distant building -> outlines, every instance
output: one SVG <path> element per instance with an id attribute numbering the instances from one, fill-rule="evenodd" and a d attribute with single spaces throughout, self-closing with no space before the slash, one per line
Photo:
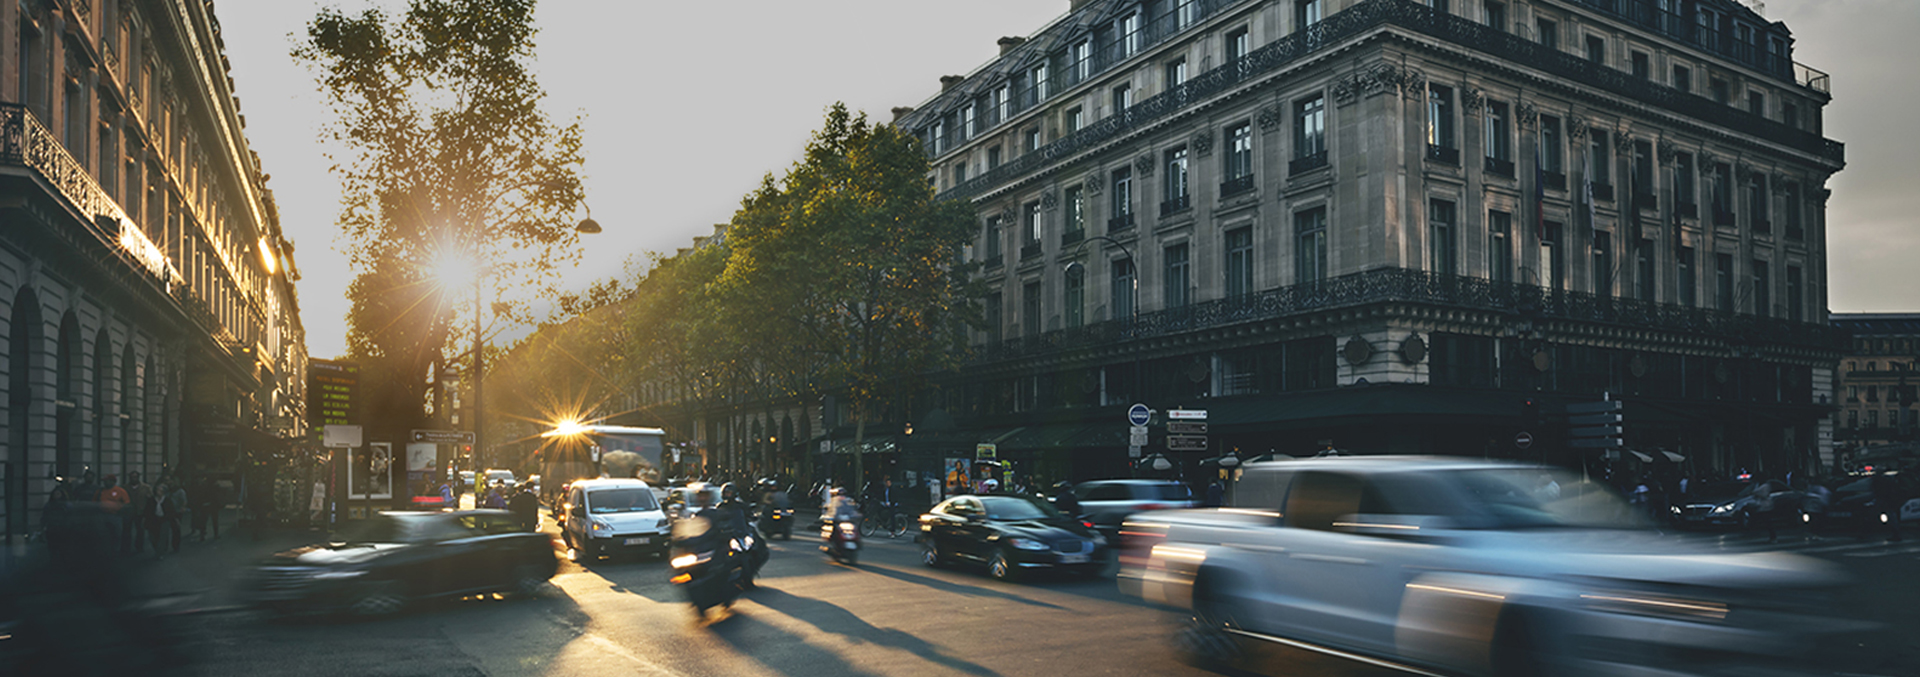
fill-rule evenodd
<path id="1" fill-rule="evenodd" d="M 989 289 L 976 360 L 944 380 L 932 406 L 954 423 L 946 434 L 901 436 L 903 468 L 932 473 L 936 460 L 995 442 L 999 459 L 1054 478 L 1129 475 L 1126 406 L 1209 409 L 1208 452 L 1172 454 L 1190 471 L 1221 452 L 1302 454 L 1333 446 L 1360 453 L 1439 453 L 1579 463 L 1599 455 L 1570 449 L 1554 410 L 1607 396 L 1625 401 L 1625 459 L 1685 457 L 1680 469 L 1781 471 L 1820 463 L 1829 451 L 1832 371 L 1842 346 L 1827 320 L 1826 181 L 1844 166 L 1844 146 L 1821 136 L 1828 76 L 1793 62 L 1789 29 L 1729 0 L 1669 3 L 1638 0 L 1156 0 L 1145 2 L 1074 1 L 1067 15 L 1026 38 L 1002 38 L 1000 56 L 965 76 L 946 76 L 932 99 L 894 115 L 933 154 L 941 195 L 972 200 L 982 217 L 971 258 Z M 1526 400 L 1536 400 L 1547 421 L 1526 420 Z M 1166 451 L 1158 427 L 1145 452 Z"/>
<path id="2" fill-rule="evenodd" d="M 1835 434 L 1835 444 L 1846 447 L 1913 441 L 1920 437 L 1920 418 L 1916 414 L 1916 407 L 1920 407 L 1920 348 L 1920 313 L 1834 313 L 1830 316 L 1833 325 L 1851 335 L 1851 342 L 1843 357 L 1836 375 L 1836 391 L 1841 399 L 1838 429 Z"/>
<path id="3" fill-rule="evenodd" d="M 305 337 L 293 284 L 299 277 L 259 160 L 249 147 L 211 3 L 98 2 L 18 2 L 0 15 L 0 156 L 0 348 L 7 416 L 0 423 L 0 500 L 7 544 L 19 544 L 33 527 L 57 475 L 187 472 L 245 484 L 241 473 L 308 434 Z"/>

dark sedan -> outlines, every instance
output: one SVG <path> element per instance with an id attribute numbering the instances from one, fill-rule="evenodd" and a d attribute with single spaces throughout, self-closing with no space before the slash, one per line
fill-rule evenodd
<path id="1" fill-rule="evenodd" d="M 512 514 L 497 509 L 455 512 L 387 512 L 353 523 L 331 542 L 276 553 L 260 564 L 247 582 L 248 595 L 256 604 L 281 613 L 343 612 L 364 617 L 396 613 L 413 601 L 497 592 L 533 595 L 543 589 L 558 567 L 550 536 L 524 531 Z"/>
<path id="2" fill-rule="evenodd" d="M 1063 516 L 1043 502 L 1023 496 L 995 495 L 966 495 L 949 498 L 919 518 L 919 538 L 928 566 L 941 566 L 957 560 L 984 562 L 993 578 L 1005 580 L 1034 569 L 1064 569 L 1091 576 L 1102 572 L 1108 557 L 1108 545 L 1104 537 Z"/>

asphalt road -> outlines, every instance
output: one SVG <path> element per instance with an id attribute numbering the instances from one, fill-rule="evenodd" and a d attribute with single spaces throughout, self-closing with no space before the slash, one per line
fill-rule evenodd
<path id="1" fill-rule="evenodd" d="M 760 589 L 750 593 L 730 611 L 698 619 L 667 582 L 667 567 L 661 561 L 610 561 L 584 566 L 563 562 L 549 593 L 538 599 L 473 598 L 419 607 L 399 617 L 374 621 L 272 621 L 249 611 L 180 618 L 183 646 L 194 659 L 193 674 L 214 675 L 689 675 L 1212 675 L 1176 662 L 1167 641 L 1180 616 L 1118 594 L 1110 577 L 1096 580 L 1043 576 L 1012 584 L 993 581 L 976 568 L 930 569 L 909 540 L 871 540 L 859 567 L 830 564 L 811 539 L 776 543 Z M 1723 539 L 1730 549 L 1792 549 L 1839 563 L 1864 581 L 1847 595 L 1847 606 L 1887 624 L 1885 630 L 1848 639 L 1854 659 L 1829 675 L 1920 675 L 1920 580 L 1920 548 L 1852 537 L 1767 544 L 1746 534 Z M 1394 673 L 1294 650 L 1255 647 L 1261 674 L 1371 676 Z"/>

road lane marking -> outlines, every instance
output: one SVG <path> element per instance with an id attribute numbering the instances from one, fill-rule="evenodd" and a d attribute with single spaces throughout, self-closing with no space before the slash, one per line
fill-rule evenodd
<path id="1" fill-rule="evenodd" d="M 1907 554 L 1920 552 L 1920 544 L 1915 544 L 1882 551 L 1869 552 L 1847 553 L 1846 556 L 1851 557 L 1878 557 Z"/>

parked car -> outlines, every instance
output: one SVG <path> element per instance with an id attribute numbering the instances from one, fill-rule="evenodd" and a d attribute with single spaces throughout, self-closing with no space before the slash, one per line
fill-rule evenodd
<path id="1" fill-rule="evenodd" d="M 503 591 L 529 596 L 540 592 L 557 568 L 550 537 L 522 530 L 513 514 L 493 509 L 450 512 L 385 512 L 351 524 L 332 541 L 275 553 L 252 570 L 244 589 L 253 603 L 281 613 L 341 612 L 365 616 L 392 614 L 419 600 Z"/>
<path id="2" fill-rule="evenodd" d="M 559 521 L 568 558 L 573 561 L 593 561 L 605 556 L 628 553 L 660 557 L 666 554 L 671 544 L 669 520 L 648 483 L 637 479 L 596 479 L 575 481 L 570 485 Z"/>
<path id="3" fill-rule="evenodd" d="M 1121 588 L 1151 601 L 1190 609 L 1194 620 L 1176 630 L 1176 645 L 1192 662 L 1230 664 L 1242 642 L 1270 641 L 1321 652 L 1341 652 L 1423 671 L 1462 675 L 1609 675 L 1770 674 L 1805 666 L 1822 639 L 1865 629 L 1833 608 L 1830 597 L 1846 581 L 1835 565 L 1785 552 L 1733 553 L 1651 531 L 1642 515 L 1611 490 L 1559 470 L 1472 460 L 1398 457 L 1348 457 L 1249 464 L 1238 484 L 1233 508 L 1158 512 L 1129 519 L 1122 554 Z"/>
<path id="4" fill-rule="evenodd" d="M 988 573 L 997 579 L 1008 580 L 1025 571 L 1043 569 L 1067 570 L 1091 576 L 1103 571 L 1108 559 L 1108 539 L 1059 513 L 1048 504 L 1029 497 L 1008 495 L 963 495 L 947 499 L 919 518 L 919 537 L 926 565 L 939 567 L 954 561 L 969 560 L 986 564 Z"/>
<path id="5" fill-rule="evenodd" d="M 1147 511 L 1199 507 L 1199 502 L 1187 485 L 1172 480 L 1128 479 L 1086 481 L 1073 487 L 1073 491 L 1080 505 L 1082 514 L 1094 524 L 1094 528 L 1111 540 L 1116 539 L 1121 524 L 1131 515 Z"/>

